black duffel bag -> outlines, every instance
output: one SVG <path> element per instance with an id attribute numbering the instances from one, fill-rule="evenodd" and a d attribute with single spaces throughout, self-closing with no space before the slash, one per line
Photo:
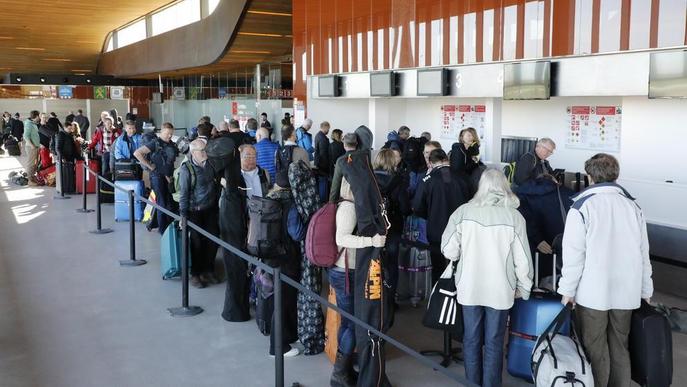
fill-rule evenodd
<path id="1" fill-rule="evenodd" d="M 432 291 L 422 323 L 425 327 L 449 332 L 453 337 L 462 341 L 464 329 L 462 311 L 462 306 L 458 304 L 456 296 L 457 292 L 455 282 L 455 277 L 457 262 L 454 262 L 447 268 L 445 273 L 451 270 L 451 277 L 443 275 L 436 283 Z"/>
<path id="2" fill-rule="evenodd" d="M 116 161 L 114 168 L 114 180 L 142 180 L 142 167 L 138 162 L 129 160 L 124 160 L 120 161 Z"/>

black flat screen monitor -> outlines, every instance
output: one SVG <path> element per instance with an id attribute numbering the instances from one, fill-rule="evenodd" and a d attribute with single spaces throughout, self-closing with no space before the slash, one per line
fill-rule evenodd
<path id="1" fill-rule="evenodd" d="M 374 73 L 370 73 L 370 95 L 373 96 L 382 96 L 380 97 L 397 96 L 396 81 L 396 72 L 376 72 Z"/>
<path id="2" fill-rule="evenodd" d="M 667 52 L 656 52 L 650 54 L 649 90 L 648 95 L 649 98 L 687 98 L 687 51 L 671 51 Z"/>
<path id="3" fill-rule="evenodd" d="M 417 70 L 417 96 L 444 96 L 448 94 L 448 69 L 441 68 L 437 69 Z"/>
<path id="4" fill-rule="evenodd" d="M 336 75 L 329 76 L 322 76 L 318 77 L 318 86 L 319 90 L 318 97 L 338 97 L 341 95 L 340 82 L 340 77 Z"/>
<path id="5" fill-rule="evenodd" d="M 504 64 L 504 71 L 503 100 L 545 100 L 550 99 L 551 83 L 551 63 L 547 61 L 543 62 L 510 63 Z"/>

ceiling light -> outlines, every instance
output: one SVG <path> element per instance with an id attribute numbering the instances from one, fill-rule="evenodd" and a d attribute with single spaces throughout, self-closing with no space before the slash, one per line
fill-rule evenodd
<path id="1" fill-rule="evenodd" d="M 241 54 L 268 54 L 272 53 L 270 51 L 250 50 L 230 50 L 230 53 Z"/>
<path id="2" fill-rule="evenodd" d="M 71 59 L 59 58 L 44 58 L 43 61 L 49 61 L 64 62 L 68 62 L 72 61 Z"/>
<path id="3" fill-rule="evenodd" d="M 45 77 L 40 77 L 40 81 L 41 83 L 45 83 L 46 81 Z"/>
<path id="4" fill-rule="evenodd" d="M 15 79 L 17 83 L 18 81 L 18 83 L 22 82 L 22 78 L 21 76 L 17 76 Z"/>
<path id="5" fill-rule="evenodd" d="M 283 37 L 283 35 L 277 34 L 265 33 L 245 32 L 239 32 L 238 35 L 252 36 L 269 37 Z"/>
<path id="6" fill-rule="evenodd" d="M 43 48 L 27 47 L 15 47 L 15 49 L 20 50 L 37 51 L 44 51 L 47 49 Z"/>
<path id="7" fill-rule="evenodd" d="M 249 10 L 247 13 L 263 15 L 278 16 L 285 16 L 290 17 L 293 15 L 290 13 L 272 12 L 268 11 L 264 11 Z"/>
<path id="8" fill-rule="evenodd" d="M 83 69 L 73 69 L 70 71 L 75 72 L 81 72 L 86 73 L 91 72 L 91 70 Z"/>
<path id="9" fill-rule="evenodd" d="M 0 36 L 0 40 L 13 40 L 14 38 L 15 37 L 9 36 Z"/>
<path id="10" fill-rule="evenodd" d="M 87 81 L 85 82 L 90 84 L 92 82 L 90 78 L 88 78 L 85 80 Z"/>

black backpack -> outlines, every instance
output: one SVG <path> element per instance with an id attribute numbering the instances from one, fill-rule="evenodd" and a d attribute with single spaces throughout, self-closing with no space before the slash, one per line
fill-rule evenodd
<path id="1" fill-rule="evenodd" d="M 279 148 L 276 159 L 276 174 L 281 177 L 287 179 L 284 181 L 288 181 L 288 173 L 289 167 L 293 160 L 293 152 L 297 145 L 287 145 Z M 275 177 L 275 182 L 280 179 Z M 285 186 L 281 188 L 286 188 Z"/>
<path id="2" fill-rule="evenodd" d="M 423 137 L 411 137 L 406 140 L 403 148 L 402 157 L 403 161 L 410 171 L 417 172 L 421 170 L 425 164 L 423 149 L 427 139 Z"/>
<path id="3" fill-rule="evenodd" d="M 263 258 L 272 258 L 286 255 L 286 248 L 284 238 L 284 221 L 282 204 L 277 200 L 261 197 L 253 196 L 247 199 L 247 203 L 249 218 L 249 223 L 247 241 L 247 249 L 250 254 Z"/>

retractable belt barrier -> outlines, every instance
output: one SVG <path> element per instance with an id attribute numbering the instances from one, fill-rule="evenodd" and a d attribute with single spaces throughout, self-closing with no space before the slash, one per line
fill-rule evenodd
<path id="1" fill-rule="evenodd" d="M 233 246 L 188 220 L 185 216 L 181 216 L 166 209 L 153 202 L 134 191 L 122 188 L 93 171 L 84 162 L 83 195 L 83 207 L 77 211 L 85 213 L 90 212 L 87 208 L 86 185 L 86 174 L 90 173 L 97 179 L 117 190 L 128 192 L 129 199 L 129 209 L 130 259 L 120 261 L 121 266 L 139 266 L 145 264 L 145 260 L 136 259 L 135 244 L 135 223 L 134 208 L 136 199 L 146 203 L 180 223 L 182 238 L 181 258 L 182 280 L 182 307 L 167 309 L 174 317 L 192 316 L 202 312 L 202 308 L 195 306 L 189 306 L 189 293 L 188 236 L 189 228 L 194 230 L 222 248 L 227 250 L 249 263 L 272 273 L 274 280 L 274 287 L 275 343 L 275 387 L 284 387 L 284 362 L 282 342 L 283 329 L 282 312 L 282 282 L 292 287 L 332 309 L 352 322 L 374 334 L 413 358 L 422 364 L 439 372 L 454 381 L 466 386 L 477 386 L 464 377 L 443 367 L 440 363 L 432 360 L 354 316 L 331 303 L 327 299 L 305 287 L 298 282 L 281 273 L 281 268 L 268 266 L 256 256 L 252 256 Z M 90 232 L 96 234 L 113 233 L 113 229 L 103 229 L 101 215 L 101 195 L 98 183 L 96 187 L 96 229 Z"/>

